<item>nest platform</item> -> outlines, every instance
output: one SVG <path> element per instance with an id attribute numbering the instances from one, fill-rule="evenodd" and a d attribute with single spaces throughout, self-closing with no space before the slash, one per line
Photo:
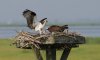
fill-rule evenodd
<path id="1" fill-rule="evenodd" d="M 70 52 L 73 47 L 76 48 L 74 47 L 79 47 L 79 44 L 84 44 L 85 42 L 85 37 L 75 34 L 68 34 L 59 32 L 52 34 L 48 34 L 42 35 L 34 34 L 27 32 L 19 32 L 15 38 L 15 40 L 14 44 L 16 44 L 16 47 L 21 48 L 32 48 L 34 51 L 37 58 L 37 60 L 43 60 L 43 59 L 41 55 L 40 50 L 46 50 L 46 60 L 56 60 L 56 50 L 62 49 L 63 50 L 64 50 L 62 55 L 60 59 L 61 60 L 67 60 L 68 56 Z"/>

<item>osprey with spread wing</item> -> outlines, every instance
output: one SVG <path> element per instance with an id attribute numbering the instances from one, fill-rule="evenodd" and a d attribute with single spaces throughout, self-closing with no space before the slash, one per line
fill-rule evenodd
<path id="1" fill-rule="evenodd" d="M 47 22 L 47 18 L 45 18 L 36 23 L 35 22 L 35 17 L 37 16 L 36 13 L 30 10 L 26 9 L 23 13 L 23 15 L 26 19 L 27 21 L 27 25 L 30 29 L 34 29 L 35 31 L 39 31 L 40 34 L 45 34 L 45 31 L 43 29 Z"/>

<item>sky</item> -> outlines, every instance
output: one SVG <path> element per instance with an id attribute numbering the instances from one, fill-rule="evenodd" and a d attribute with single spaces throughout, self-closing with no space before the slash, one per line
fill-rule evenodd
<path id="1" fill-rule="evenodd" d="M 37 13 L 37 20 L 41 20 L 43 18 L 48 18 L 48 21 L 51 22 L 57 23 L 58 22 L 62 22 L 60 23 L 65 22 L 99 22 L 100 18 L 100 0 L 0 0 L 0 23 L 8 23 L 6 24 L 15 23 L 26 23 L 26 21 L 24 17 L 23 18 L 22 13 L 25 9 L 29 9 Z"/>

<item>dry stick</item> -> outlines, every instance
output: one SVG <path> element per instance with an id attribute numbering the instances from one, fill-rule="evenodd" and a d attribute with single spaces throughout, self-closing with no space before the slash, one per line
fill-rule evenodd
<path id="1" fill-rule="evenodd" d="M 19 35 L 17 36 L 18 37 L 18 36 L 22 36 L 23 37 L 24 36 L 24 38 L 21 39 L 21 40 L 24 40 L 25 41 L 25 40 L 32 43 L 29 43 L 29 44 L 32 44 L 39 49 L 40 47 L 38 46 L 38 44 L 36 44 L 36 43 L 42 43 L 37 40 L 42 37 L 41 37 L 34 39 L 33 36 L 30 35 L 31 35 L 23 32 L 19 33 Z M 27 46 L 28 44 L 25 44 L 24 46 Z M 33 42 L 36 42 L 36 43 Z M 20 39 L 19 39 L 20 40 Z"/>

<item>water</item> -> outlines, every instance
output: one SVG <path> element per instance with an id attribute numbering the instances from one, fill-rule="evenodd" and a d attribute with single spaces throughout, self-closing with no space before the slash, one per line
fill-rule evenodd
<path id="1" fill-rule="evenodd" d="M 100 37 L 100 26 L 69 26 L 69 31 L 72 32 L 77 32 L 81 34 L 83 36 L 97 37 Z M 15 31 L 21 31 L 21 30 L 30 32 L 34 32 L 27 27 L 0 27 L 0 38 L 11 38 L 16 36 L 17 32 Z"/>
<path id="2" fill-rule="evenodd" d="M 71 31 L 75 31 L 80 33 L 80 34 L 84 36 L 95 37 L 100 37 L 100 26 L 71 26 L 70 29 Z"/>

